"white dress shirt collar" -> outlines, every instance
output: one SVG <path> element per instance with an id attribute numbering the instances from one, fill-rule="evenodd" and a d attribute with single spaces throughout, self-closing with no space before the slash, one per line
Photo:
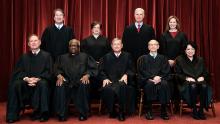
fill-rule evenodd
<path id="1" fill-rule="evenodd" d="M 63 26 L 65 24 L 61 23 L 63 24 L 56 24 L 55 22 L 55 26 L 60 30 Z"/>
<path id="2" fill-rule="evenodd" d="M 30 51 L 33 53 L 31 54 L 37 55 L 40 51 L 40 49 L 36 49 L 38 50 L 34 50 Z"/>
<path id="3" fill-rule="evenodd" d="M 137 23 L 139 22 L 135 22 L 135 26 L 137 29 L 139 24 L 141 29 L 141 26 L 142 28 L 143 22 Z"/>

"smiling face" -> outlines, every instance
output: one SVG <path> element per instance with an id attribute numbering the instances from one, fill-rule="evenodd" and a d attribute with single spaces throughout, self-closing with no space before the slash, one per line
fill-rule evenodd
<path id="1" fill-rule="evenodd" d="M 169 22 L 169 28 L 172 29 L 177 29 L 177 20 L 175 18 L 171 18 Z"/>
<path id="2" fill-rule="evenodd" d="M 62 10 L 58 10 L 60 9 L 56 10 L 55 9 L 54 15 L 55 13 L 54 18 L 54 20 L 56 24 L 62 24 L 64 20 L 64 12 L 63 14 Z"/>
<path id="3" fill-rule="evenodd" d="M 158 48 L 159 50 L 159 45 L 158 41 L 154 40 L 150 40 L 148 43 L 148 48 L 150 52 L 157 52 Z"/>
<path id="4" fill-rule="evenodd" d="M 100 24 L 97 24 L 93 26 L 92 29 L 92 34 L 95 35 L 100 35 L 101 33 L 101 29 Z"/>
<path id="5" fill-rule="evenodd" d="M 40 48 L 41 42 L 38 37 L 39 36 L 33 35 L 29 37 L 28 45 L 30 48 L 30 50 L 36 50 Z"/>
<path id="6" fill-rule="evenodd" d="M 80 45 L 79 47 L 79 41 L 77 40 L 71 40 L 69 43 L 69 52 L 72 54 L 80 53 L 79 52 L 80 48 L 79 50 Z"/>
<path id="7" fill-rule="evenodd" d="M 123 47 L 122 41 L 120 39 L 116 38 L 112 40 L 112 44 L 111 45 L 113 52 L 121 52 L 121 51 Z"/>
<path id="8" fill-rule="evenodd" d="M 190 44 L 188 45 L 187 46 L 185 50 L 185 54 L 186 52 L 187 57 L 191 58 L 192 57 L 195 55 L 195 48 L 193 48 Z"/>
<path id="9" fill-rule="evenodd" d="M 141 8 L 137 8 L 134 13 L 134 17 L 136 21 L 136 22 L 141 23 L 139 22 L 143 22 L 144 16 L 144 10 Z"/>

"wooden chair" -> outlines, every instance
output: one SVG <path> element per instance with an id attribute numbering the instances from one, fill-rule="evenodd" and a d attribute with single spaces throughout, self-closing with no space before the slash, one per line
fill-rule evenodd
<path id="1" fill-rule="evenodd" d="M 184 108 L 190 108 L 188 106 L 182 98 L 180 100 L 180 113 L 179 114 L 181 118 L 183 111 Z M 214 105 L 214 101 L 212 97 L 210 104 L 208 108 L 208 110 L 211 109 L 212 111 L 213 117 L 216 117 L 215 106 Z M 213 75 L 214 74 L 211 74 L 211 78 Z M 211 86 L 210 89 L 211 91 Z M 177 77 L 176 78 L 177 80 Z"/>
<path id="2" fill-rule="evenodd" d="M 181 118 L 183 111 L 184 108 L 189 108 L 187 104 L 185 103 L 183 99 L 181 99 L 180 102 L 180 113 L 179 114 Z M 212 111 L 213 117 L 216 117 L 215 108 L 213 99 L 212 99 L 208 109 L 211 109 Z"/>
<path id="3" fill-rule="evenodd" d="M 139 117 L 141 117 L 143 106 L 143 100 L 144 94 L 143 89 L 140 89 L 139 93 L 140 91 L 139 105 L 138 103 L 139 109 L 138 113 Z M 173 104 L 171 100 L 170 101 L 169 105 L 170 109 L 171 115 L 173 115 Z M 153 105 L 158 105 L 158 103 L 153 103 Z"/>

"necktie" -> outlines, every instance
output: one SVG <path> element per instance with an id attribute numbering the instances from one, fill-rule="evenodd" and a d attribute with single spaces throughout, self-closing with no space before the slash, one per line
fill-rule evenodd
<path id="1" fill-rule="evenodd" d="M 138 24 L 137 32 L 139 33 L 140 31 L 141 26 L 142 25 Z"/>

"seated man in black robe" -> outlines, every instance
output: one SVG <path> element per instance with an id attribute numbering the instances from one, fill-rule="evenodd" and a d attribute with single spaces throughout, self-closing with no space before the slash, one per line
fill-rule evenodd
<path id="1" fill-rule="evenodd" d="M 116 117 L 116 111 L 114 107 L 114 104 L 116 100 L 119 102 L 119 113 L 118 117 L 119 121 L 124 121 L 125 119 L 125 112 L 126 108 L 129 108 L 128 112 L 134 112 L 135 106 L 134 101 L 135 103 L 134 93 L 134 89 L 132 85 L 134 85 L 133 79 L 134 73 L 134 67 L 131 56 L 129 53 L 121 51 L 121 50 L 123 46 L 121 39 L 115 38 L 112 42 L 111 46 L 113 50 L 113 51 L 107 54 L 101 59 L 99 68 L 100 70 L 100 78 L 103 82 L 103 86 L 102 90 L 101 97 L 106 105 L 110 114 L 110 118 L 112 118 Z"/>
<path id="2" fill-rule="evenodd" d="M 55 107 L 55 111 L 58 115 L 59 119 L 59 121 L 66 121 L 68 113 L 68 105 L 72 99 L 74 103 L 80 114 L 79 119 L 81 121 L 86 120 L 89 109 L 88 100 L 88 93 L 90 81 L 89 78 L 92 76 L 96 76 L 97 74 L 97 66 L 95 60 L 87 54 L 79 52 L 80 48 L 80 43 L 78 40 L 74 39 L 69 41 L 69 53 L 59 56 L 55 64 L 55 74 L 57 78 L 54 99 Z"/>
<path id="3" fill-rule="evenodd" d="M 161 118 L 165 120 L 168 120 L 169 118 L 167 114 L 166 107 L 170 99 L 170 92 L 167 80 L 168 80 L 169 76 L 170 68 L 166 57 L 157 53 L 157 51 L 159 47 L 158 41 L 154 40 L 150 40 L 148 43 L 148 48 L 150 52 L 148 55 L 144 55 L 139 58 L 138 61 L 138 68 L 137 66 L 138 73 L 138 77 L 141 89 L 142 88 L 143 88 L 145 99 L 144 98 L 146 105 L 147 108 L 146 113 L 146 119 L 151 120 L 155 119 L 154 118 L 152 112 L 152 101 L 156 100 L 160 100 L 159 101 L 161 105 Z"/>
<path id="4" fill-rule="evenodd" d="M 33 34 L 28 38 L 28 45 L 30 48 L 30 52 L 27 53 L 22 56 L 19 60 L 16 66 L 11 80 L 9 84 L 8 100 L 7 107 L 6 121 L 9 123 L 12 123 L 18 120 L 19 120 L 19 114 L 21 110 L 26 108 L 24 108 L 26 104 L 29 104 L 33 107 L 34 111 L 32 117 L 32 119 L 40 119 L 41 122 L 49 120 L 48 119 L 48 104 L 49 100 L 48 98 L 49 94 L 48 83 L 51 77 L 52 63 L 52 59 L 49 53 L 48 53 L 44 51 L 39 48 L 41 43 L 37 35 Z"/>

